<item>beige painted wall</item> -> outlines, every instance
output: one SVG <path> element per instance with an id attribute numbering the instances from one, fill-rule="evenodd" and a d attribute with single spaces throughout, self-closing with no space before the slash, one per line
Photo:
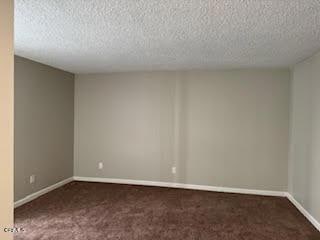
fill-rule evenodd
<path id="1" fill-rule="evenodd" d="M 256 189 L 278 190 L 283 191 L 287 189 L 288 129 L 289 105 L 289 71 L 231 71 L 211 74 L 207 73 L 193 73 L 183 76 L 185 83 L 183 106 L 183 115 L 181 119 L 183 136 L 181 145 L 183 154 L 180 158 L 185 169 L 185 175 L 183 181 L 190 183 Z"/>
<path id="2" fill-rule="evenodd" d="M 14 94 L 13 83 L 13 68 L 14 64 L 13 59 L 13 0 L 1 0 L 0 3 L 0 76 L 0 151 L 0 226 L 0 239 L 5 240 L 12 239 L 12 234 L 6 233 L 4 231 L 4 227 L 13 227 L 13 103 L 14 99 L 13 94 Z"/>
<path id="3" fill-rule="evenodd" d="M 169 74 L 145 74 L 119 74 L 107 76 L 102 75 L 76 76 L 75 93 L 75 175 L 82 176 L 103 177 L 160 181 L 171 181 L 172 141 L 173 127 L 172 123 L 173 111 L 173 84 L 176 76 Z M 104 162 L 104 170 L 97 170 L 98 162 Z"/>
<path id="4" fill-rule="evenodd" d="M 283 191 L 287 189 L 289 100 L 289 86 L 290 74 L 288 70 L 241 70 L 233 71 L 203 72 L 199 71 L 183 72 L 125 73 L 105 75 L 77 75 L 75 86 L 75 157 L 74 168 L 76 176 L 117 178 L 185 183 L 207 185 Z M 177 175 L 172 175 L 171 166 L 177 166 Z M 98 162 L 104 162 L 104 169 L 98 171 Z"/>
<path id="5" fill-rule="evenodd" d="M 291 133 L 289 169 L 289 191 L 300 204 L 320 222 L 320 52 L 314 56 L 298 64 L 293 68 L 292 79 Z"/>
<path id="6" fill-rule="evenodd" d="M 73 158 L 74 100 L 74 75 L 30 60 L 16 56 L 15 59 L 15 162 L 14 166 L 15 178 L 15 200 L 18 200 L 32 193 L 65 179 L 73 176 Z M 34 184 L 30 184 L 29 179 L 32 174 L 36 175 L 36 180 Z"/>

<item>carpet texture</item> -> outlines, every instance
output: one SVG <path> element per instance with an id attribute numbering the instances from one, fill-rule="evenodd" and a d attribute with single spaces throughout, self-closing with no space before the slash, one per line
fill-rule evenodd
<path id="1" fill-rule="evenodd" d="M 15 226 L 24 228 L 24 232 L 16 233 L 15 240 L 36 240 L 40 239 L 71 240 L 102 240 L 107 239 L 140 240 L 161 240 L 165 239 L 176 240 L 320 240 L 320 234 L 294 206 L 285 198 L 223 193 L 178 189 L 100 183 L 72 182 L 64 186 L 38 198 L 31 202 L 15 209 Z"/>

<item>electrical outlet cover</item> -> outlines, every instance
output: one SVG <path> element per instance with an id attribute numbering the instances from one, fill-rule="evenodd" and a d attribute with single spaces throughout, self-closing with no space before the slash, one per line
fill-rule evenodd
<path id="1" fill-rule="evenodd" d="M 35 182 L 35 175 L 31 175 L 29 179 L 30 183 L 31 184 Z"/>
<path id="2" fill-rule="evenodd" d="M 98 167 L 100 169 L 104 168 L 103 167 L 103 163 L 101 162 L 99 162 Z"/>

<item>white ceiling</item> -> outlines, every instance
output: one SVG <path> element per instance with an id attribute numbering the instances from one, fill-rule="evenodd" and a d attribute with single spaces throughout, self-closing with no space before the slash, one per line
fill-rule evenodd
<path id="1" fill-rule="evenodd" d="M 15 54 L 62 69 L 76 73 L 92 73 L 143 70 L 213 69 L 257 67 L 286 67 L 298 62 L 320 50 L 320 0 L 15 0 Z"/>

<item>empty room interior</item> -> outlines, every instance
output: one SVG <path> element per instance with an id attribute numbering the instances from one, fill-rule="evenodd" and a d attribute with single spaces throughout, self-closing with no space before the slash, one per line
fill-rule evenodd
<path id="1" fill-rule="evenodd" d="M 2 226 L 4 239 L 12 237 L 17 240 L 81 239 L 96 240 L 108 239 L 129 240 L 320 240 L 320 2 L 316 0 L 203 0 L 135 0 L 73 0 L 59 1 L 15 0 L 14 7 L 14 225 Z"/>

